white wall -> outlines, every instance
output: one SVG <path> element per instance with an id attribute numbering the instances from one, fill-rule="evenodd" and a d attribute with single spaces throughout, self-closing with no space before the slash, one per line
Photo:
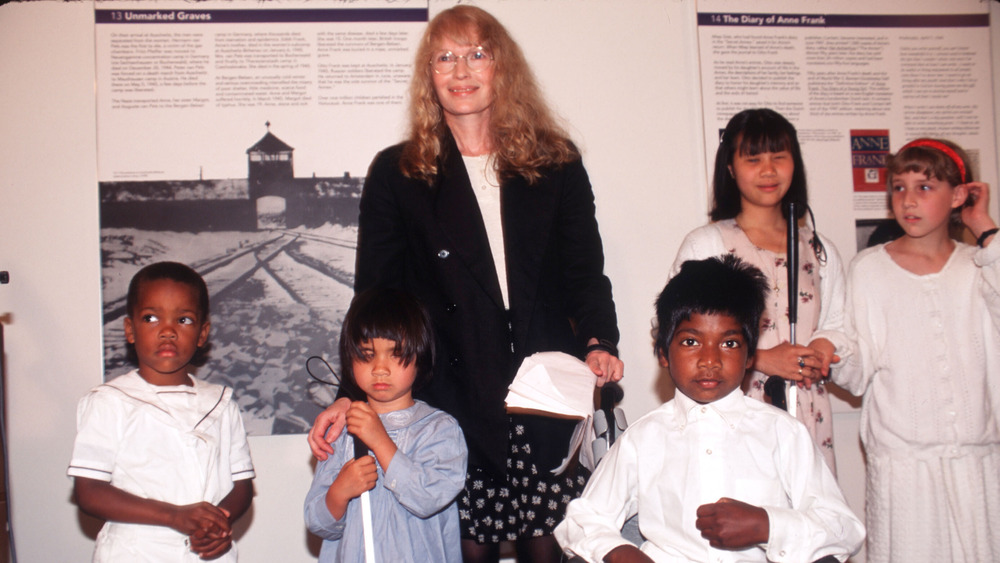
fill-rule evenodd
<path id="1" fill-rule="evenodd" d="M 16 547 L 22 562 L 82 561 L 88 558 L 98 523 L 80 514 L 70 500 L 71 482 L 64 476 L 74 436 L 76 400 L 101 379 L 100 269 L 95 133 L 93 5 L 88 3 L 29 2 L 0 6 L 0 269 L 10 271 L 11 283 L 0 287 L 0 318 L 5 326 L 11 492 Z M 693 0 L 494 0 L 478 2 L 505 22 L 526 53 L 554 105 L 581 146 L 596 191 L 599 217 L 622 327 L 622 356 L 627 366 L 625 409 L 632 420 L 659 403 L 669 391 L 651 354 L 651 307 L 683 235 L 706 220 L 706 201 L 694 18 Z M 257 494 L 251 514 L 241 522 L 243 561 L 312 561 L 301 519 L 301 503 L 313 472 L 303 435 L 251 438 L 257 472 Z M 849 411 L 835 416 L 842 485 L 859 514 L 863 500 L 863 467 L 857 442 L 857 413 Z M 846 260 L 853 256 L 849 195 L 828 194 L 817 206 L 823 230 L 835 240 Z M 993 26 L 994 56 L 1000 49 L 997 26 Z M 432 12 L 453 3 L 434 0 Z M 1000 15 L 996 2 L 991 5 L 994 22 Z"/>

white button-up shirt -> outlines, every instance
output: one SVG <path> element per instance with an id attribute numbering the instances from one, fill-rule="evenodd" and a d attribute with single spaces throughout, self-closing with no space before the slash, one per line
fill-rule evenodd
<path id="1" fill-rule="evenodd" d="M 765 561 L 807 563 L 832 554 L 842 561 L 860 548 L 866 534 L 862 523 L 848 507 L 837 484 L 804 425 L 781 410 L 749 398 L 738 389 L 723 399 L 702 406 L 679 392 L 675 398 L 633 423 L 599 464 L 582 496 L 569 504 L 566 518 L 555 530 L 556 539 L 565 548 L 589 561 L 599 561 L 611 550 L 628 542 L 619 533 L 624 521 L 638 513 L 639 529 L 646 540 L 639 548 L 657 562 L 710 562 Z M 766 544 L 739 550 L 713 549 L 695 527 L 696 511 L 700 505 L 717 502 L 723 496 L 764 508 L 768 514 L 770 534 Z"/>

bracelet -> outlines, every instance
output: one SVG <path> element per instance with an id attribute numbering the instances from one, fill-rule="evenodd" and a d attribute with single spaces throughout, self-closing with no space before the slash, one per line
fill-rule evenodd
<path id="1" fill-rule="evenodd" d="M 600 350 L 608 353 L 618 358 L 619 353 L 615 344 L 609 340 L 599 339 L 597 343 L 587 346 L 585 356 L 590 354 L 591 352 Z"/>
<path id="2" fill-rule="evenodd" d="M 982 232 L 981 234 L 977 239 L 976 243 L 980 248 L 984 247 L 985 240 L 989 237 L 997 233 L 1000 229 L 995 227 Z"/>

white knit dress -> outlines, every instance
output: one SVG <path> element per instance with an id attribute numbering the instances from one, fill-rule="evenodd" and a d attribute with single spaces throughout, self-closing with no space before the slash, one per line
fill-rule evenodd
<path id="1" fill-rule="evenodd" d="M 984 251 L 960 243 L 940 273 L 918 276 L 896 265 L 883 245 L 864 250 L 852 262 L 848 278 L 848 304 L 845 326 L 848 336 L 856 341 L 856 350 L 843 356 L 841 368 L 833 371 L 834 381 L 857 395 L 862 395 L 861 436 L 867 455 L 866 507 L 869 563 L 892 561 L 1000 561 L 1000 432 L 997 418 L 1000 406 L 1000 247 L 995 241 Z"/>

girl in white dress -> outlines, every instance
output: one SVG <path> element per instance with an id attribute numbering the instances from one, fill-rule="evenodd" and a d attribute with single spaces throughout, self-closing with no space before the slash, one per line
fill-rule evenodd
<path id="1" fill-rule="evenodd" d="M 836 474 L 830 400 L 826 390 L 820 382 L 829 375 L 830 364 L 837 359 L 836 352 L 846 341 L 842 332 L 845 285 L 841 259 L 831 242 L 803 224 L 799 226 L 798 312 L 795 345 L 790 343 L 790 325 L 788 313 L 787 252 L 787 202 L 797 203 L 796 221 L 802 220 L 808 202 L 804 167 L 795 127 L 781 115 L 771 109 L 750 109 L 738 113 L 728 122 L 716 155 L 713 188 L 712 222 L 689 233 L 679 250 L 670 275 L 675 275 L 684 261 L 731 253 L 761 269 L 768 278 L 770 286 L 766 310 L 761 320 L 759 348 L 752 369 L 744 383 L 744 390 L 749 397 L 770 401 L 765 395 L 765 383 L 774 375 L 779 388 L 785 379 L 798 383 L 796 417 L 805 424 L 831 470 Z"/>
<path id="2" fill-rule="evenodd" d="M 1000 561 L 1000 428 L 1000 245 L 996 241 L 996 224 L 988 213 L 988 185 L 973 181 L 965 152 L 950 142 L 921 138 L 902 147 L 887 163 L 892 212 L 905 233 L 896 240 L 864 250 L 851 261 L 845 329 L 856 345 L 851 352 L 841 352 L 843 365 L 834 370 L 833 380 L 863 399 L 860 433 L 867 457 L 866 506 L 869 563 L 893 561 Z M 950 239 L 950 222 L 959 217 L 980 248 Z"/>

